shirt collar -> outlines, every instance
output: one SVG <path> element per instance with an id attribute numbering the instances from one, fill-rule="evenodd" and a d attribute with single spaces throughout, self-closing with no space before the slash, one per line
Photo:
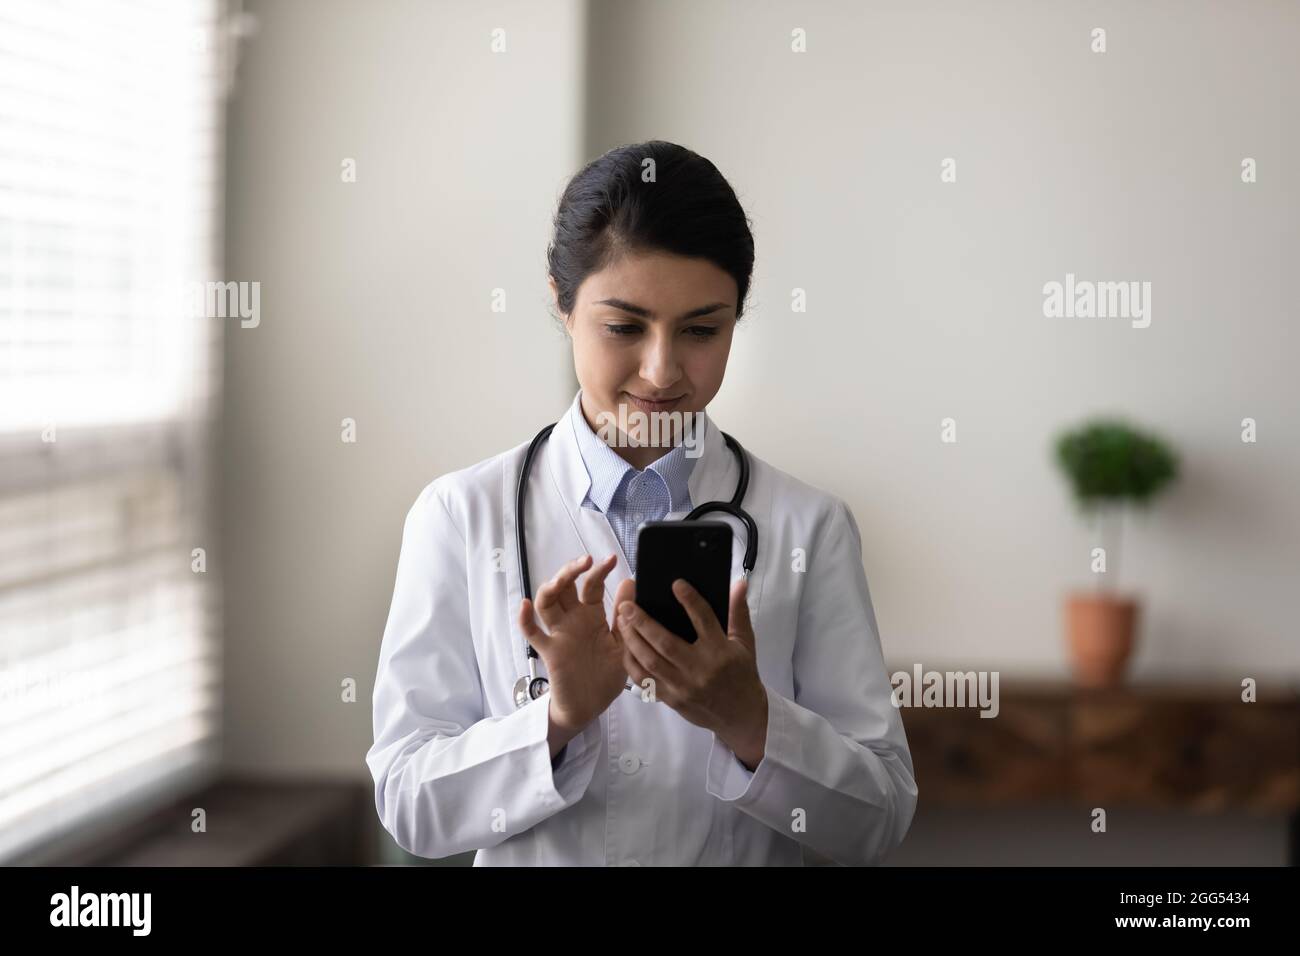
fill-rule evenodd
<path id="1" fill-rule="evenodd" d="M 581 409 L 581 389 L 579 389 L 570 407 L 569 414 L 580 452 L 590 480 L 587 496 L 603 513 L 607 511 L 616 492 L 628 471 L 636 471 L 635 467 L 624 459 L 591 428 Z M 661 477 L 669 490 L 672 512 L 690 510 L 689 480 L 698 457 L 687 456 L 685 444 L 679 444 L 648 466 L 646 471 L 653 471 Z M 706 430 L 702 435 L 707 433 L 707 416 L 702 416 L 701 420 Z"/>

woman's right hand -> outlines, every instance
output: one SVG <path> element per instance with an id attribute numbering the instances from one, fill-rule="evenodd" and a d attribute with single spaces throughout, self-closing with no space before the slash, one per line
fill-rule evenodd
<path id="1" fill-rule="evenodd" d="M 519 616 L 520 629 L 544 662 L 549 683 L 549 712 L 551 721 L 574 735 L 602 713 L 626 687 L 627 675 L 623 665 L 622 642 L 606 620 L 603 599 L 605 579 L 617 562 L 613 554 L 592 569 L 579 587 L 574 586 L 578 576 L 589 567 L 592 557 L 589 553 L 568 563 L 537 592 L 535 600 L 522 599 Z M 621 601 L 634 599 L 635 589 L 632 577 L 621 583 L 614 609 Z M 540 629 L 533 612 L 533 607 L 547 630 Z"/>

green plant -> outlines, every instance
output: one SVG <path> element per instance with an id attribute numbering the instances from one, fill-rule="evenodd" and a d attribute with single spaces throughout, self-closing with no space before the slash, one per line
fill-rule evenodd
<path id="1" fill-rule="evenodd" d="M 1108 548 L 1109 569 L 1115 573 L 1104 577 L 1113 578 L 1118 572 L 1123 509 L 1126 505 L 1145 506 L 1178 475 L 1179 461 L 1172 449 L 1159 438 L 1142 432 L 1125 421 L 1114 419 L 1095 419 L 1059 435 L 1055 442 L 1055 459 L 1070 480 L 1075 502 L 1086 517 L 1093 518 L 1110 513 L 1115 514 L 1117 525 L 1114 548 Z"/>

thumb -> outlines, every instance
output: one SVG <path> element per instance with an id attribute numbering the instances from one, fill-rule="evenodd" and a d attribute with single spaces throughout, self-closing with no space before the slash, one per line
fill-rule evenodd
<path id="1" fill-rule="evenodd" d="M 618 612 L 621 604 L 626 601 L 635 602 L 635 582 L 633 578 L 629 577 L 621 581 L 616 590 L 613 607 L 613 619 L 610 630 L 621 645 L 623 640 L 618 619 Z"/>
<path id="2" fill-rule="evenodd" d="M 747 601 L 748 581 L 742 577 L 732 588 L 730 596 L 728 637 L 740 641 L 752 654 L 756 654 L 755 639 Z"/>

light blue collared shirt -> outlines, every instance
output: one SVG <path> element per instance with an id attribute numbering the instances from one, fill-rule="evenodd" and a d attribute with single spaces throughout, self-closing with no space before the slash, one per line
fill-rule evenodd
<path id="1" fill-rule="evenodd" d="M 625 556 L 631 573 L 635 575 L 636 544 L 639 528 L 647 521 L 664 520 L 670 512 L 692 510 L 688 481 L 698 458 L 686 455 L 687 447 L 683 442 L 640 471 L 614 451 L 588 424 L 581 408 L 581 389 L 570 407 L 572 424 L 591 483 L 582 505 L 605 514 Z M 606 555 L 593 555 L 598 563 Z"/>

